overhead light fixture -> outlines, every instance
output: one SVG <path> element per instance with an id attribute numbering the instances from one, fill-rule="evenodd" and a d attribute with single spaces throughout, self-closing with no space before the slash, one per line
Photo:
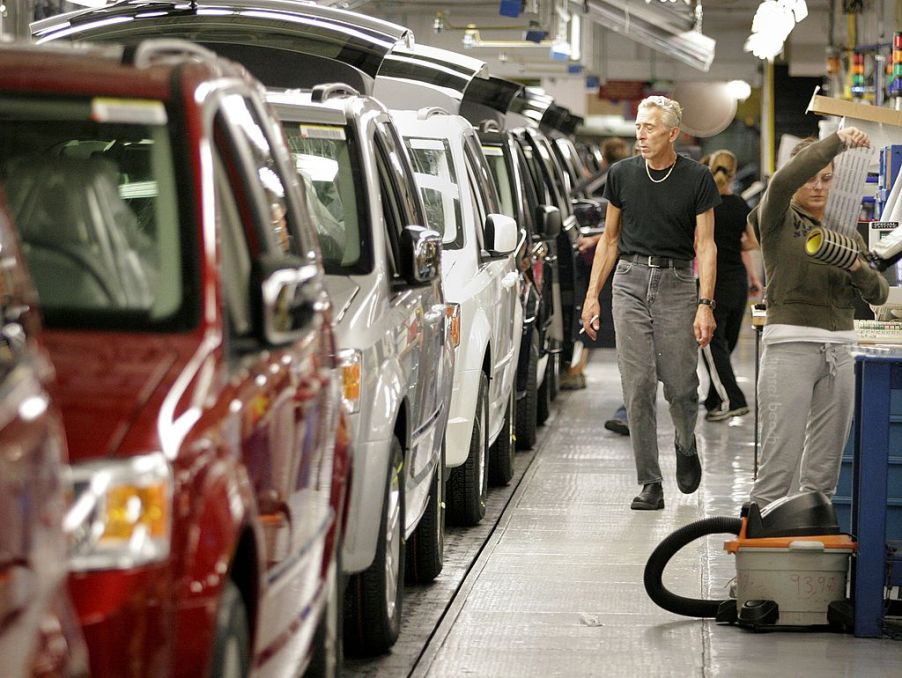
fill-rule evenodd
<path id="1" fill-rule="evenodd" d="M 698 19 L 700 12 L 693 13 L 691 9 L 678 11 L 669 7 L 665 10 L 655 10 L 653 5 L 624 5 L 623 0 L 586 0 L 586 16 L 601 27 L 618 32 L 639 43 L 707 73 L 714 58 L 716 41 L 701 32 Z"/>
<path id="2" fill-rule="evenodd" d="M 751 87 L 749 83 L 743 80 L 734 80 L 727 83 L 727 90 L 732 97 L 738 101 L 745 101 L 751 94 Z"/>
<path id="3" fill-rule="evenodd" d="M 575 13 L 571 13 L 569 25 L 570 39 L 570 60 L 578 62 L 582 60 L 581 47 L 582 40 L 581 21 L 581 17 Z"/>
<path id="4" fill-rule="evenodd" d="M 783 45 L 796 24 L 805 19 L 808 14 L 807 6 L 805 0 L 764 0 L 759 6 L 753 19 L 751 33 L 744 45 L 744 51 L 751 52 L 760 59 L 765 59 L 772 61 L 783 49 Z"/>

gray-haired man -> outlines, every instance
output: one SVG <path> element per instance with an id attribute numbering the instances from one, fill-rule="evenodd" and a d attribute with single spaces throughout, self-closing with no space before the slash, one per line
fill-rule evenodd
<path id="1" fill-rule="evenodd" d="M 622 386 L 630 425 L 631 440 L 641 492 L 632 500 L 631 509 L 655 510 L 664 508 L 662 476 L 658 460 L 656 407 L 657 381 L 661 380 L 675 430 L 677 485 L 684 494 L 696 491 L 702 475 L 695 435 L 698 407 L 697 348 L 709 344 L 715 327 L 713 295 L 716 271 L 716 248 L 713 237 L 713 209 L 721 200 L 709 169 L 690 159 L 677 155 L 674 145 L 679 134 L 682 110 L 677 101 L 655 95 L 640 102 L 636 121 L 637 155 L 611 166 L 604 194 L 608 201 L 604 235 L 597 247 L 581 319 L 588 335 L 594 338 L 599 327 L 600 308 L 599 292 L 614 267 L 612 308 Z M 698 258 L 699 284 L 697 289 L 692 264 Z"/>

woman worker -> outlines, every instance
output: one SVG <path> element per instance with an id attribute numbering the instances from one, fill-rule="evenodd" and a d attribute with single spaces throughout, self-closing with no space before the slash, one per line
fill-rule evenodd
<path id="1" fill-rule="evenodd" d="M 832 497 L 840 470 L 842 452 L 851 426 L 854 403 L 854 374 L 850 346 L 855 341 L 853 303 L 856 293 L 873 305 L 883 304 L 888 294 L 888 282 L 859 256 L 847 269 L 822 263 L 806 254 L 805 244 L 808 231 L 821 225 L 833 174 L 833 158 L 847 148 L 870 146 L 867 134 L 851 126 L 818 141 L 804 140 L 794 148 L 791 160 L 774 175 L 760 204 L 749 217 L 758 223 L 766 276 L 767 317 L 762 339 L 763 347 L 758 385 L 761 420 L 761 466 L 750 496 L 761 507 L 795 492 L 794 479 L 798 475 L 800 491 L 820 491 Z M 857 232 L 853 236 L 862 251 L 866 248 Z"/>

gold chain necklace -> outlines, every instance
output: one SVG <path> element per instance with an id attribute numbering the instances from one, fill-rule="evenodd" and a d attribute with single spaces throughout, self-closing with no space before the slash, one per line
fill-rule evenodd
<path id="1" fill-rule="evenodd" d="M 677 158 L 675 158 L 667 173 L 663 178 L 659 179 L 654 179 L 651 175 L 648 163 L 646 159 L 645 163 L 645 167 L 647 175 L 650 181 L 654 183 L 661 183 L 665 181 L 669 177 L 673 170 L 677 162 Z"/>

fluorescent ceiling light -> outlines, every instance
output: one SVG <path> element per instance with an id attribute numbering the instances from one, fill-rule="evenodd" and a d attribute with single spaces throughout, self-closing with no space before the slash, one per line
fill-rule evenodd
<path id="1" fill-rule="evenodd" d="M 716 41 L 694 29 L 691 19 L 683 21 L 670 10 L 666 11 L 656 9 L 658 4 L 644 5 L 631 5 L 627 0 L 588 0 L 586 5 L 588 18 L 607 29 L 616 31 L 641 44 L 689 65 L 699 70 L 707 72 L 714 58 Z M 664 7 L 669 7 L 671 3 L 667 3 Z"/>

